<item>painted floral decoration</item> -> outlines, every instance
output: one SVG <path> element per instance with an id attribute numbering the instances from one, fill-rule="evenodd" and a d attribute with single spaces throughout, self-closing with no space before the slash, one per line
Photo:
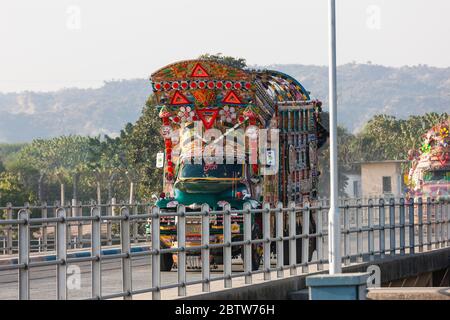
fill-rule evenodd
<path id="1" fill-rule="evenodd" d="M 181 119 L 181 121 L 186 122 L 192 122 L 195 115 L 195 113 L 189 106 L 187 107 L 180 107 L 178 114 L 178 115 Z"/>
<path id="2" fill-rule="evenodd" d="M 444 127 L 440 129 L 440 134 L 442 138 L 445 138 L 449 136 L 449 129 L 445 127 Z"/>
<path id="3" fill-rule="evenodd" d="M 431 150 L 431 145 L 427 143 L 424 143 L 421 147 L 422 154 L 423 153 L 425 154 L 430 152 Z"/>
<path id="4" fill-rule="evenodd" d="M 235 108 L 234 107 L 224 106 L 219 112 L 220 118 L 222 122 L 226 122 L 230 123 L 234 121 L 236 118 L 237 117 Z"/>

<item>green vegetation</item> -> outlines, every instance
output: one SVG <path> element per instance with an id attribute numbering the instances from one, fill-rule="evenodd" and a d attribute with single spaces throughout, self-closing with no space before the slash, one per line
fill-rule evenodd
<path id="1" fill-rule="evenodd" d="M 229 66 L 239 68 L 247 68 L 246 59 L 242 58 L 237 58 L 230 56 L 223 56 L 221 52 L 216 54 L 204 54 L 199 56 L 199 59 L 201 59 L 217 61 Z"/>
<path id="2" fill-rule="evenodd" d="M 37 139 L 28 144 L 12 145 L 0 144 L 0 206 L 4 206 L 8 201 L 18 205 L 27 202 L 60 200 L 60 186 L 64 184 L 66 200 L 74 198 L 84 201 L 97 200 L 97 190 L 100 190 L 100 200 L 103 202 L 113 196 L 119 199 L 129 199 L 130 181 L 135 183 L 136 199 L 149 200 L 152 193 L 161 191 L 162 179 L 162 171 L 155 168 L 156 153 L 163 150 L 162 140 L 159 136 L 160 121 L 151 96 L 139 119 L 134 124 L 128 123 L 117 138 L 107 136 L 87 137 L 72 135 L 46 139 Z M 423 116 L 412 116 L 405 120 L 385 115 L 377 115 L 364 125 L 362 130 L 356 134 L 352 134 L 342 127 L 338 127 L 338 134 L 340 177 L 340 191 L 343 195 L 346 184 L 345 173 L 355 172 L 358 168 L 358 162 L 365 161 L 399 159 L 407 159 L 408 150 L 419 147 L 422 142 L 422 136 L 431 127 L 449 116 L 447 114 L 428 113 Z M 320 152 L 320 178 L 319 195 L 328 196 L 329 184 L 328 176 L 329 172 L 329 149 L 327 144 Z"/>
<path id="3" fill-rule="evenodd" d="M 48 201 L 60 200 L 61 187 L 64 187 L 65 201 L 76 199 L 83 201 L 95 200 L 104 202 L 114 196 L 120 199 L 127 199 L 131 196 L 140 199 L 149 199 L 152 193 L 159 191 L 162 180 L 162 171 L 155 169 L 156 153 L 162 150 L 162 141 L 159 137 L 160 122 L 156 108 L 152 107 L 153 100 L 150 96 L 141 116 L 135 124 L 128 123 L 118 137 L 102 136 L 90 137 L 75 135 L 62 136 L 48 139 L 36 139 L 27 144 L 0 145 L 0 206 L 4 206 L 9 202 L 19 205 L 25 202 Z M 137 186 L 133 195 L 128 194 L 131 181 Z"/>
<path id="4" fill-rule="evenodd" d="M 407 119 L 398 119 L 392 116 L 382 115 L 376 115 L 364 125 L 361 131 L 356 134 L 352 134 L 342 127 L 338 127 L 338 146 L 339 150 L 338 155 L 340 177 L 339 178 L 339 192 L 343 195 L 347 183 L 345 173 L 352 173 L 358 171 L 358 163 L 366 161 L 399 160 L 406 160 L 409 149 L 418 149 L 423 141 L 423 135 L 433 126 L 441 122 L 450 116 L 446 113 L 428 113 L 422 116 L 411 116 Z M 329 194 L 329 148 L 328 144 L 323 148 L 319 158 L 319 166 L 321 172 L 319 190 L 319 194 L 324 195 Z"/>
<path id="5" fill-rule="evenodd" d="M 107 82 L 100 89 L 66 89 L 51 93 L 0 94 L 0 109 L 5 115 L 0 121 L 0 136 L 8 141 L 27 141 L 29 137 L 38 135 L 46 138 L 34 140 L 30 143 L 0 144 L 0 207 L 9 202 L 19 205 L 28 202 L 59 200 L 62 186 L 66 201 L 73 198 L 83 201 L 95 200 L 104 202 L 114 196 L 119 199 L 149 199 L 152 193 L 162 191 L 162 170 L 155 168 L 156 153 L 163 150 L 163 141 L 160 137 L 160 121 L 152 94 L 148 99 L 137 122 L 122 124 L 128 121 L 134 121 L 150 88 L 147 80 L 137 79 Z M 342 195 L 347 183 L 345 174 L 357 171 L 359 161 L 406 159 L 409 149 L 417 149 L 422 142 L 422 135 L 435 124 L 448 117 L 447 113 L 428 113 L 418 115 L 430 110 L 447 110 L 449 82 L 447 69 L 430 68 L 425 66 L 394 68 L 371 65 L 347 64 L 339 68 L 340 121 L 344 126 L 338 127 L 339 164 L 340 168 L 339 189 Z M 300 80 L 317 97 L 326 97 L 326 67 L 295 65 L 274 65 L 269 68 L 288 73 Z M 319 167 L 320 175 L 319 194 L 326 197 L 329 193 L 329 149 L 326 145 L 321 151 Z M 215 60 L 234 67 L 245 68 L 247 60 L 219 54 L 203 54 L 199 58 Z M 27 101 L 28 107 L 18 113 L 15 107 L 15 100 Z M 383 113 L 395 114 L 398 118 L 380 113 L 379 106 L 383 106 Z M 352 134 L 345 128 L 359 129 L 358 133 Z M 133 194 L 129 194 L 131 182 L 135 186 Z M 117 136 L 110 132 L 117 132 L 119 127 L 124 127 Z M 67 132 L 77 132 L 71 136 Z"/>

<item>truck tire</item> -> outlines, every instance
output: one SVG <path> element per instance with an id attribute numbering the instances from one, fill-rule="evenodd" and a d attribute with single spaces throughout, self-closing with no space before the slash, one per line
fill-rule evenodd
<path id="1" fill-rule="evenodd" d="M 164 253 L 160 255 L 160 271 L 165 272 L 171 271 L 173 265 L 173 261 L 172 254 L 170 253 Z"/>
<path id="2" fill-rule="evenodd" d="M 258 270 L 261 263 L 262 257 L 261 248 L 262 244 L 253 244 L 252 247 L 251 262 L 252 260 L 252 271 L 254 271 Z M 252 238 L 253 240 L 262 238 L 262 232 L 260 227 L 258 223 L 256 223 L 252 225 Z"/>
<path id="3" fill-rule="evenodd" d="M 259 269 L 261 263 L 262 257 L 262 255 L 257 252 L 259 251 L 255 249 L 253 250 L 252 251 L 252 271 L 255 271 Z"/>

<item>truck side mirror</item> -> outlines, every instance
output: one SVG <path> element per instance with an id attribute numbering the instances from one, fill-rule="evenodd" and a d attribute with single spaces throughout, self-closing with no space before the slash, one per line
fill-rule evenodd
<path id="1" fill-rule="evenodd" d="M 156 168 L 163 168 L 164 166 L 164 154 L 163 152 L 159 152 L 157 153 L 156 162 Z"/>

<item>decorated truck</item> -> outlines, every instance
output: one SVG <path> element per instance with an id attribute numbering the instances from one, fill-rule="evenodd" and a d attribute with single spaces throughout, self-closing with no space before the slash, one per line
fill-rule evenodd
<path id="1" fill-rule="evenodd" d="M 408 155 L 411 165 L 408 176 L 407 182 L 410 196 L 416 198 L 425 198 L 430 197 L 431 199 L 438 200 L 450 199 L 450 138 L 449 134 L 450 126 L 450 118 L 431 128 L 425 135 L 423 144 L 419 150 L 410 150 Z"/>
<path id="2" fill-rule="evenodd" d="M 164 172 L 162 191 L 156 204 L 164 212 L 176 211 L 179 205 L 184 205 L 186 211 L 199 211 L 203 204 L 208 204 L 210 210 L 221 210 L 228 204 L 232 210 L 241 210 L 247 201 L 255 209 L 260 208 L 264 202 L 274 206 L 281 201 L 286 207 L 290 201 L 298 205 L 318 199 L 318 150 L 327 140 L 327 131 L 321 123 L 321 102 L 310 98 L 309 93 L 297 80 L 280 72 L 268 70 L 246 70 L 211 60 L 187 60 L 165 66 L 151 75 L 151 81 L 162 123 L 161 132 L 165 148 L 158 156 L 157 166 L 163 168 Z M 170 248 L 177 245 L 177 218 L 165 216 L 160 225 L 162 247 Z M 201 246 L 201 218 L 190 214 L 186 219 L 186 246 Z M 221 243 L 223 239 L 222 215 L 211 216 L 210 243 Z M 232 241 L 243 240 L 243 215 L 235 212 L 232 216 Z M 261 238 L 262 223 L 261 214 L 252 214 L 252 238 Z M 176 255 L 162 254 L 161 259 L 161 270 L 168 272 L 176 261 Z M 200 252 L 188 251 L 188 267 L 200 267 Z M 261 248 L 254 246 L 252 251 L 252 267 L 257 270 L 262 258 Z M 222 249 L 210 250 L 212 267 L 222 263 Z M 240 246 L 233 246 L 232 253 L 234 257 L 241 254 Z M 300 218 L 296 229 L 301 230 Z M 314 216 L 310 227 L 314 230 Z"/>

